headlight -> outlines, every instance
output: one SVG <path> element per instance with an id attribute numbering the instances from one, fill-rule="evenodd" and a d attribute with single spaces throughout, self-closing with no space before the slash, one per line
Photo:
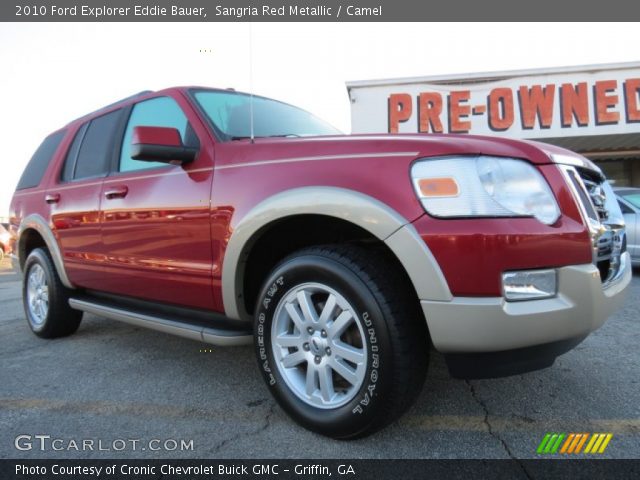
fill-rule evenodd
<path id="1" fill-rule="evenodd" d="M 525 161 L 516 159 L 485 156 L 476 157 L 444 157 L 420 160 L 414 164 L 411 171 L 412 181 L 417 194 L 427 212 L 438 217 L 465 217 L 474 216 L 497 217 L 531 216 L 548 225 L 554 224 L 560 214 L 556 201 L 547 182 L 537 169 Z"/>

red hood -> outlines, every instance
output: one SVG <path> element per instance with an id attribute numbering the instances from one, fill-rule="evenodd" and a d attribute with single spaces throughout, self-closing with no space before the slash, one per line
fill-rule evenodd
<path id="1" fill-rule="evenodd" d="M 314 156 L 353 155 L 365 155 L 369 153 L 394 153 L 413 154 L 415 158 L 458 154 L 465 155 L 475 155 L 480 154 L 524 159 L 536 164 L 548 164 L 552 163 L 549 153 L 561 152 L 567 155 L 576 156 L 576 154 L 560 148 L 540 143 L 495 137 L 448 134 L 369 134 L 365 135 L 352 135 L 292 138 L 256 138 L 252 148 L 247 148 L 250 144 L 250 140 L 233 141 L 223 144 L 227 154 L 217 157 L 222 160 L 218 165 L 234 164 L 238 161 L 263 161 Z"/>

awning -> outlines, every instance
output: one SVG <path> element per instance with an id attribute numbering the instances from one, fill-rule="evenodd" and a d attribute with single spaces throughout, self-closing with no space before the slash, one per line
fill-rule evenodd
<path id="1" fill-rule="evenodd" d="M 631 133 L 627 134 L 596 135 L 584 136 L 573 136 L 550 138 L 541 138 L 535 139 L 539 141 L 556 145 L 574 151 L 594 160 L 609 159 L 618 159 L 636 157 L 640 157 L 640 133 Z"/>

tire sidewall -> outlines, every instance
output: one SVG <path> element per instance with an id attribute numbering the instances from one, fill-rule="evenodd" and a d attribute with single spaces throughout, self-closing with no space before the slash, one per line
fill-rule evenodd
<path id="1" fill-rule="evenodd" d="M 30 253 L 25 263 L 23 282 L 23 303 L 26 317 L 29 325 L 32 331 L 37 334 L 43 333 L 48 329 L 51 322 L 52 310 L 56 301 L 55 282 L 46 254 L 40 249 L 36 249 Z M 28 305 L 27 289 L 28 285 L 29 274 L 31 270 L 35 265 L 39 265 L 43 269 L 46 279 L 48 291 L 48 306 L 47 315 L 44 321 L 40 324 L 36 323 L 33 318 Z"/>
<path id="2" fill-rule="evenodd" d="M 283 408 L 300 423 L 315 431 L 338 438 L 346 438 L 356 436 L 374 422 L 385 400 L 385 392 L 389 389 L 392 357 L 390 339 L 382 311 L 374 295 L 360 277 L 346 266 L 330 258 L 315 254 L 304 254 L 286 261 L 275 269 L 265 284 L 258 298 L 255 319 L 255 347 L 260 370 L 271 392 Z M 309 405 L 291 391 L 275 364 L 271 343 L 271 333 L 274 313 L 278 304 L 287 293 L 297 286 L 308 282 L 315 282 L 327 285 L 343 295 L 353 308 L 364 332 L 363 344 L 367 351 L 367 365 L 364 381 L 356 395 L 346 404 L 333 409 L 323 409 Z"/>

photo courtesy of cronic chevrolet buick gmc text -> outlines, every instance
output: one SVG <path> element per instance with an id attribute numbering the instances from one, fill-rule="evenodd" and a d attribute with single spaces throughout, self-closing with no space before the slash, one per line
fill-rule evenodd
<path id="1" fill-rule="evenodd" d="M 619 305 L 632 276 L 623 218 L 616 198 L 598 166 L 577 154 L 541 143 L 462 135 L 344 135 L 305 111 L 277 101 L 227 90 L 187 87 L 138 94 L 76 120 L 47 137 L 28 163 L 12 200 L 10 218 L 14 267 L 22 272 L 25 313 L 31 330 L 40 337 L 55 338 L 76 332 L 84 312 L 223 346 L 254 342 L 259 368 L 270 391 L 288 414 L 309 429 L 340 439 L 361 437 L 388 425 L 410 406 L 423 386 L 431 346 L 444 354 L 452 375 L 470 378 L 501 376 L 547 367 L 600 326 Z"/>

